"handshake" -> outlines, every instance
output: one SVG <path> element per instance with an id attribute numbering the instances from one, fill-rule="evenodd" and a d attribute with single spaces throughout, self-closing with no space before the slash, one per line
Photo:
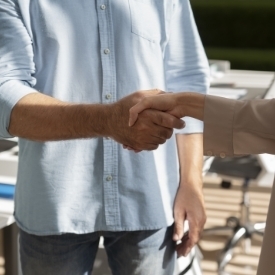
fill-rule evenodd
<path id="1" fill-rule="evenodd" d="M 185 127 L 185 122 L 180 118 L 187 116 L 202 120 L 203 120 L 204 102 L 205 95 L 197 93 L 184 92 L 180 93 L 166 93 L 156 89 L 154 90 L 142 91 L 136 92 L 124 98 L 113 104 L 112 109 L 111 127 L 115 126 L 111 132 L 111 137 L 118 142 L 124 145 L 124 148 L 130 149 L 138 152 L 142 150 L 152 150 L 157 149 L 159 145 L 164 143 L 172 136 L 174 128 L 181 129 Z"/>

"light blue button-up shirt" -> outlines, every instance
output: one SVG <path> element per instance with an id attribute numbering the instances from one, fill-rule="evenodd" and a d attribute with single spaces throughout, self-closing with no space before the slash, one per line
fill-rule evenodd
<path id="1" fill-rule="evenodd" d="M 0 137 L 9 138 L 8 129 L 11 111 L 15 104 L 25 95 L 38 91 L 64 101 L 79 103 L 111 103 L 137 90 L 157 88 L 169 91 L 191 91 L 206 92 L 208 85 L 208 63 L 194 22 L 189 0 L 82 0 L 74 1 L 60 0 L 0 0 Z M 20 138 L 19 165 L 15 201 L 15 217 L 20 227 L 27 232 L 40 235 L 59 234 L 64 232 L 85 233 L 101 230 L 113 231 L 155 229 L 165 227 L 173 223 L 172 206 L 179 182 L 179 169 L 175 136 L 155 151 L 136 154 L 123 149 L 121 145 L 110 139 L 100 138 L 52 142 L 36 142 Z M 202 124 L 188 117 L 186 127 L 180 133 L 193 133 L 202 132 Z"/>

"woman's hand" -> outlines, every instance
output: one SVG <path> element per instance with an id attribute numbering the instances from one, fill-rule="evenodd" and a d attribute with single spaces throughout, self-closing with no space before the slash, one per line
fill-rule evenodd
<path id="1" fill-rule="evenodd" d="M 197 93 L 189 92 L 182 92 L 180 93 L 166 93 L 153 96 L 144 97 L 140 102 L 135 105 L 129 110 L 130 114 L 129 119 L 129 126 L 133 126 L 138 118 L 138 115 L 143 111 L 147 109 L 154 109 L 166 112 L 178 118 L 181 118 L 185 116 L 189 116 L 203 121 L 204 103 L 205 99 L 205 95 Z"/>

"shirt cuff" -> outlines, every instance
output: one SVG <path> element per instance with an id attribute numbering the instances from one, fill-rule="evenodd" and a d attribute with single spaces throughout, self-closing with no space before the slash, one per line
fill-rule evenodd
<path id="1" fill-rule="evenodd" d="M 184 117 L 183 120 L 185 121 L 185 125 L 187 125 L 182 129 L 176 129 L 174 130 L 175 134 L 188 134 L 203 133 L 203 123 L 199 120 L 189 117 Z"/>
<path id="2" fill-rule="evenodd" d="M 219 156 L 223 158 L 227 156 L 234 156 L 233 141 L 233 128 L 234 112 L 236 100 L 228 99 L 221 97 L 207 95 L 205 99 L 204 116 L 204 155 L 211 156 Z"/>
<path id="3" fill-rule="evenodd" d="M 0 86 L 0 107 L 1 105 L 0 112 L 0 138 L 11 138 L 13 137 L 8 131 L 10 120 L 11 111 L 18 101 L 25 96 L 31 93 L 37 92 L 36 90 L 32 88 L 25 82 L 17 80 L 11 80 L 6 82 Z"/>

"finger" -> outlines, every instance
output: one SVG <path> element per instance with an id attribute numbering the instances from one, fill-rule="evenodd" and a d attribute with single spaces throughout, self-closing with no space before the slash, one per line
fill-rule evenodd
<path id="1" fill-rule="evenodd" d="M 159 138 L 158 139 L 157 143 L 160 144 L 164 144 L 168 138 L 169 139 L 170 139 L 173 133 L 173 129 L 161 127 L 160 126 L 156 126 L 156 128 L 153 132 L 152 130 L 152 136 L 157 137 L 155 138 Z"/>
<path id="2" fill-rule="evenodd" d="M 151 111 L 154 115 L 154 119 L 153 122 L 158 125 L 168 128 L 172 128 L 181 129 L 185 127 L 185 122 L 182 120 L 176 117 L 165 112 L 163 112 L 155 110 L 151 110 Z"/>
<path id="3" fill-rule="evenodd" d="M 123 148 L 129 150 L 135 150 L 135 149 L 129 146 L 123 144 Z"/>
<path id="4" fill-rule="evenodd" d="M 146 142 L 142 143 L 138 146 L 135 149 L 135 151 L 139 152 L 143 150 L 147 150 L 149 151 L 157 149 L 160 144 L 164 144 L 166 141 L 166 139 L 161 138 L 157 136 L 150 136 L 150 142 L 147 138 Z"/>
<path id="5" fill-rule="evenodd" d="M 167 129 L 173 129 L 175 128 L 180 129 L 184 128 L 185 124 L 186 123 L 182 120 L 174 116 L 164 112 L 156 110 L 151 109 L 149 110 L 145 110 L 140 114 L 140 118 L 148 124 L 148 120 L 150 123 L 154 123 L 156 125 L 161 127 L 167 131 Z M 172 136 L 160 136 L 167 139 L 171 137 Z M 172 134 L 172 131 L 168 133 Z"/>
<path id="6" fill-rule="evenodd" d="M 187 243 L 189 239 L 188 234 L 189 232 L 188 231 L 186 232 L 185 233 L 182 239 L 181 238 L 181 242 L 178 242 L 176 246 L 176 249 L 178 257 L 183 256 L 184 256 L 183 252 L 182 252 Z"/>
<path id="7" fill-rule="evenodd" d="M 153 98 L 151 97 L 147 97 L 145 98 L 131 108 L 130 107 L 129 114 L 129 125 L 130 127 L 134 125 L 138 117 L 138 114 L 147 109 L 150 109 L 153 103 L 151 99 Z"/>
<path id="8" fill-rule="evenodd" d="M 191 249 L 190 240 L 188 236 L 181 242 L 181 243 L 176 246 L 176 249 L 178 257 L 184 256 L 185 257 L 190 253 Z"/>
<path id="9" fill-rule="evenodd" d="M 189 222 L 189 227 L 188 240 L 184 243 L 182 245 L 180 251 L 181 255 L 186 256 L 190 253 L 191 249 L 197 244 L 200 238 L 200 234 L 201 230 L 200 226 L 190 221 Z"/>
<path id="10" fill-rule="evenodd" d="M 183 238 L 184 234 L 184 227 L 185 215 L 184 211 L 183 213 L 179 212 L 181 213 L 175 213 L 174 216 L 175 221 L 174 224 L 173 240 L 175 241 L 179 241 Z"/>
<path id="11" fill-rule="evenodd" d="M 171 137 L 173 133 L 173 129 L 160 126 L 154 123 L 156 120 L 154 112 L 155 111 L 147 110 L 146 109 L 145 113 L 142 113 L 139 118 L 136 130 L 137 129 L 140 136 L 137 135 L 137 139 L 140 137 L 142 138 L 139 138 L 145 142 L 143 143 L 161 144 L 165 143 L 167 139 L 171 138 Z"/>
<path id="12" fill-rule="evenodd" d="M 145 96 L 153 96 L 158 95 L 165 94 L 167 93 L 159 89 L 154 89 L 145 91 L 145 93 L 146 91 Z"/>
<path id="13" fill-rule="evenodd" d="M 163 144 L 168 140 L 166 139 L 170 139 L 173 134 L 173 129 L 169 128 L 167 128 L 154 124 L 152 124 L 148 132 L 149 134 L 150 132 L 151 137 L 153 137 L 155 138 L 151 140 L 151 143 Z"/>
<path id="14" fill-rule="evenodd" d="M 159 144 L 155 144 L 154 143 L 150 144 L 147 144 L 145 148 L 142 150 L 152 151 L 152 150 L 156 150 L 159 146 Z M 141 150 L 143 149 L 139 149 Z"/>
<path id="15" fill-rule="evenodd" d="M 151 151 L 156 149 L 160 146 L 158 145 L 165 143 L 166 140 L 158 137 L 157 136 L 153 136 L 148 133 L 148 134 L 144 140 L 140 140 L 138 144 L 136 144 L 134 149 L 132 150 L 136 153 L 138 153 L 142 151 Z"/>

